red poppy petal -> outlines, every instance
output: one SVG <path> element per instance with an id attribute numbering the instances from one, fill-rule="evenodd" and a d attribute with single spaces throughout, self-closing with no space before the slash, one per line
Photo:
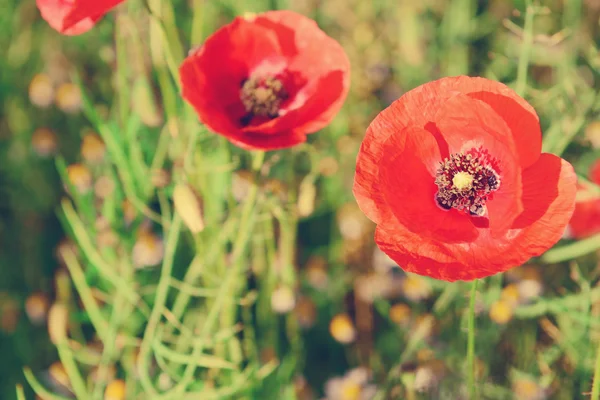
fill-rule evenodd
<path id="1" fill-rule="evenodd" d="M 192 55 L 185 59 L 180 68 L 180 77 L 182 84 L 182 95 L 195 109 L 203 123 L 214 132 L 224 134 L 233 134 L 239 131 L 239 119 L 243 115 L 244 111 L 239 98 L 241 82 L 249 76 L 251 69 L 263 67 L 270 60 L 276 59 L 280 51 L 275 35 L 271 31 L 251 23 L 241 18 L 237 18 L 232 23 L 220 29 L 208 39 L 204 45 Z"/>
<path id="2" fill-rule="evenodd" d="M 74 1 L 72 7 L 69 12 L 65 17 L 63 23 L 63 29 L 68 30 L 75 25 L 88 18 L 94 19 L 98 19 L 108 12 L 111 9 L 124 1 L 125 0 L 81 0 L 77 1 Z"/>
<path id="3" fill-rule="evenodd" d="M 64 20 L 70 11 L 73 4 L 57 0 L 37 0 L 37 6 L 43 19 L 54 29 L 62 34 L 70 36 L 82 34 L 90 30 L 95 24 L 97 20 L 101 18 L 101 15 L 94 18 L 85 18 L 67 28 L 65 28 Z"/>
<path id="4" fill-rule="evenodd" d="M 592 165 L 590 168 L 589 175 L 589 179 L 594 183 L 597 185 L 600 185 L 600 160 L 596 160 Z"/>
<path id="5" fill-rule="evenodd" d="M 467 94 L 471 97 L 480 100 L 488 104 L 505 122 L 511 131 L 522 168 L 526 168 L 536 162 L 541 152 L 542 146 L 542 136 L 538 117 L 534 109 L 523 99 L 512 90 L 499 82 L 481 79 L 481 91 L 475 91 Z"/>
<path id="6" fill-rule="evenodd" d="M 464 152 L 474 148 L 481 148 L 497 160 L 498 164 L 495 168 L 501 179 L 500 187 L 486 205 L 488 210 L 489 228 L 494 236 L 502 235 L 512 224 L 515 219 L 523 210 L 521 199 L 521 172 L 518 166 L 512 134 L 503 119 L 489 106 L 485 103 L 465 95 L 459 94 L 447 100 L 435 116 L 435 124 L 448 144 L 450 153 Z"/>
<path id="7" fill-rule="evenodd" d="M 375 236 L 375 240 L 380 249 L 393 259 L 400 267 L 406 271 L 434 278 L 452 282 L 458 280 L 471 280 L 486 277 L 509 269 L 518 264 L 505 263 L 502 259 L 502 254 L 494 258 L 495 247 L 490 247 L 490 254 L 486 251 L 469 252 L 469 247 L 458 244 L 452 247 L 461 246 L 465 248 L 464 253 L 455 253 L 463 257 L 458 259 L 454 257 L 454 248 L 450 249 L 434 241 L 424 240 L 419 236 L 410 232 L 399 225 L 386 225 L 377 225 Z M 500 249 L 509 248 L 506 244 Z M 463 256 L 469 253 L 470 259 Z M 478 249 L 474 245 L 472 249 Z"/>
<path id="8" fill-rule="evenodd" d="M 306 134 L 315 132 L 321 129 L 331 121 L 340 109 L 344 101 L 348 89 L 344 84 L 344 72 L 340 71 L 334 71 L 322 77 L 312 85 L 305 88 L 297 95 L 306 98 L 301 107 L 289 111 L 280 117 L 270 120 L 259 125 L 252 125 L 242 129 L 245 132 L 268 135 L 287 130 L 295 130 Z"/>
<path id="9" fill-rule="evenodd" d="M 545 153 L 539 157 L 537 162 L 525 170 L 524 169 L 522 177 L 523 189 L 522 200 L 524 208 L 522 212 L 514 222 L 512 226 L 513 229 L 521 229 L 530 225 L 544 216 L 547 212 L 550 206 L 555 200 L 558 194 L 562 166 L 560 157 Z"/>
<path id="10" fill-rule="evenodd" d="M 435 198 L 438 189 L 435 183 L 435 173 L 441 158 L 438 143 L 431 133 L 421 128 L 408 128 L 389 137 L 385 144 L 384 155 L 381 160 L 380 171 L 380 181 L 382 185 L 384 198 L 399 222 L 412 232 L 437 240 L 452 242 L 472 241 L 478 236 L 477 230 L 471 222 L 469 216 L 456 210 L 443 210 L 437 204 Z"/>
<path id="11" fill-rule="evenodd" d="M 253 133 L 240 132 L 228 136 L 228 138 L 231 142 L 240 147 L 247 150 L 261 150 L 265 151 L 282 149 L 291 147 L 306 141 L 306 135 L 299 131 L 289 131 L 271 135 L 264 135 Z"/>
<path id="12" fill-rule="evenodd" d="M 459 94 L 473 94 L 475 98 L 488 103 L 505 121 L 509 128 L 524 126 L 518 130 L 512 130 L 513 138 L 522 165 L 532 164 L 537 158 L 541 150 L 541 135 L 538 124 L 533 123 L 539 119 L 533 108 L 513 91 L 505 85 L 482 78 L 460 76 L 456 77 L 448 77 L 424 84 L 406 93 L 379 114 L 371 124 L 376 129 L 368 129 L 358 156 L 357 171 L 353 189 L 355 196 L 361 198 L 360 207 L 373 222 L 381 221 L 382 211 L 377 202 L 379 197 L 371 194 L 380 192 L 379 183 L 375 178 L 383 144 L 389 135 L 408 126 L 424 127 L 431 121 L 438 110 L 449 98 Z M 485 96 L 480 92 L 488 92 L 506 97 L 511 114 L 495 110 L 504 106 L 499 97 Z M 513 102 L 517 103 L 522 109 L 514 108 L 509 104 Z M 520 125 L 514 121 L 527 121 Z M 521 148 L 528 145 L 527 149 Z"/>
<path id="13" fill-rule="evenodd" d="M 570 220 L 568 230 L 571 237 L 577 239 L 584 238 L 600 232 L 600 198 L 592 200 L 588 200 L 580 202 L 576 202 L 574 212 Z"/>
<path id="14" fill-rule="evenodd" d="M 329 36 L 319 28 L 315 21 L 292 11 L 281 10 L 262 13 L 256 17 L 255 23 L 270 28 L 276 32 L 283 54 L 292 61 L 289 67 L 291 71 L 297 71 L 308 77 L 315 77 L 323 75 L 334 69 L 344 71 L 344 85 L 349 87 L 349 78 L 350 62 L 345 52 L 339 43 Z M 320 62 L 314 62 L 317 57 Z"/>
<path id="15" fill-rule="evenodd" d="M 522 229 L 514 240 L 514 246 L 509 252 L 517 255 L 538 256 L 559 241 L 575 208 L 576 184 L 577 178 L 572 166 L 566 161 L 554 155 L 543 153 L 540 158 L 541 162 L 524 171 L 524 181 L 533 187 L 528 195 L 529 199 L 524 202 L 530 206 L 534 206 L 536 202 L 530 198 L 535 191 L 542 198 L 554 197 L 543 216 Z M 560 162 L 560 168 L 557 167 Z M 542 200 L 542 204 L 546 201 Z"/>

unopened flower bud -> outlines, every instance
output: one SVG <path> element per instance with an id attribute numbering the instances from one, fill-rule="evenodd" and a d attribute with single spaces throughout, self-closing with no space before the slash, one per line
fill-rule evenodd
<path id="1" fill-rule="evenodd" d="M 178 184 L 175 188 L 173 194 L 174 207 L 176 211 L 182 219 L 185 224 L 192 233 L 196 234 L 200 232 L 204 229 L 204 223 L 201 211 L 200 203 L 196 195 L 188 185 L 182 184 Z"/>
<path id="2" fill-rule="evenodd" d="M 66 305 L 62 303 L 54 303 L 50 309 L 48 316 L 48 330 L 50 339 L 52 343 L 56 345 L 61 342 L 67 338 L 67 333 L 68 321 L 69 317 L 68 310 Z"/>

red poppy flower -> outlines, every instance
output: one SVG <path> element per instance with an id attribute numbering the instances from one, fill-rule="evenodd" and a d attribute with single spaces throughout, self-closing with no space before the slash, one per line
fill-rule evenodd
<path id="1" fill-rule="evenodd" d="M 89 31 L 101 17 L 112 8 L 125 0 L 36 0 L 38 8 L 44 20 L 46 20 L 50 26 L 62 34 L 67 35 L 78 35 Z"/>
<path id="2" fill-rule="evenodd" d="M 480 278 L 504 271 L 544 252 L 560 239 L 573 211 L 576 188 L 576 177 L 570 164 L 555 155 L 541 154 L 541 135 L 538 117 L 531 106 L 505 85 L 485 79 L 461 76 L 445 78 L 423 85 L 407 93 L 378 115 L 369 127 L 358 155 L 354 191 L 358 204 L 368 217 L 378 224 L 374 238 L 380 248 L 407 271 L 449 281 Z"/>
<path id="3" fill-rule="evenodd" d="M 565 236 L 576 239 L 583 238 L 600 233 L 600 195 L 589 188 L 587 184 L 583 183 L 578 183 L 578 187 L 577 198 L 575 206 L 575 210 L 571 219 Z M 600 160 L 597 160 L 590 169 L 589 178 L 593 183 L 600 185 Z"/>
<path id="4" fill-rule="evenodd" d="M 181 65 L 180 70 L 183 97 L 193 106 L 202 122 L 211 130 L 226 137 L 233 143 L 245 149 L 271 150 L 290 147 L 305 141 L 307 134 L 314 133 L 327 125 L 340 110 L 349 88 L 349 61 L 342 47 L 333 39 L 320 30 L 314 21 L 291 11 L 270 11 L 247 18 L 239 17 L 213 34 L 198 50 L 193 52 Z"/>

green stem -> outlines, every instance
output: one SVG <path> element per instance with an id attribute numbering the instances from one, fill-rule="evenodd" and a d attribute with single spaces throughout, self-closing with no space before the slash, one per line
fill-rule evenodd
<path id="1" fill-rule="evenodd" d="M 175 214 L 171 223 L 165 247 L 165 253 L 155 299 L 152 310 L 140 349 L 139 361 L 140 367 L 140 381 L 146 393 L 157 395 L 157 391 L 152 383 L 149 375 L 150 365 L 149 361 L 151 348 L 163 311 L 165 305 L 170 284 L 173 266 L 174 256 L 181 228 L 181 220 L 177 214 Z"/>
<path id="2" fill-rule="evenodd" d="M 468 323 L 468 335 L 467 352 L 468 374 L 469 400 L 476 400 L 475 364 L 475 301 L 476 297 L 478 280 L 477 279 L 472 282 L 469 306 Z"/>
<path id="3" fill-rule="evenodd" d="M 533 21 L 534 13 L 530 0 L 525 1 L 526 6 L 525 15 L 525 19 L 523 31 L 523 35 L 517 73 L 516 92 L 521 96 L 523 96 L 527 85 L 527 73 L 533 40 Z"/>
<path id="4" fill-rule="evenodd" d="M 600 342 L 599 340 L 598 347 L 596 361 L 594 376 L 593 381 L 591 400 L 599 400 L 600 398 Z"/>

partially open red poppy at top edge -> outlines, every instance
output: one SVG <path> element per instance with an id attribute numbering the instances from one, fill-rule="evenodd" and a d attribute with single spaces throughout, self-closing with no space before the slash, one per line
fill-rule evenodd
<path id="1" fill-rule="evenodd" d="M 560 239 L 573 212 L 576 189 L 576 177 L 571 165 L 557 156 L 541 153 L 541 135 L 538 117 L 530 105 L 505 85 L 485 79 L 462 76 L 445 78 L 425 84 L 405 94 L 377 116 L 368 128 L 358 155 L 354 187 L 354 193 L 360 207 L 370 219 L 377 223 L 375 238 L 377 245 L 406 271 L 449 281 L 482 278 L 522 264 L 530 258 L 541 254 Z"/>
<path id="2" fill-rule="evenodd" d="M 65 35 L 78 35 L 89 31 L 99 19 L 112 8 L 126 0 L 36 0 L 37 6 L 43 18 L 52 28 Z"/>
<path id="3" fill-rule="evenodd" d="M 305 141 L 306 135 L 320 130 L 330 122 L 340 109 L 349 89 L 349 61 L 342 47 L 318 28 L 315 22 L 299 14 L 289 11 L 271 11 L 248 17 L 239 17 L 213 34 L 203 45 L 186 59 L 180 68 L 183 97 L 193 106 L 202 122 L 211 130 L 224 136 L 233 143 L 246 149 L 272 150 L 290 147 Z"/>
<path id="4" fill-rule="evenodd" d="M 600 233 L 600 193 L 591 188 L 587 183 L 579 182 L 575 208 L 575 210 L 569 223 L 565 236 L 569 238 L 579 239 Z M 600 160 L 596 160 L 591 167 L 589 173 L 589 180 L 599 186 L 600 184 Z"/>

